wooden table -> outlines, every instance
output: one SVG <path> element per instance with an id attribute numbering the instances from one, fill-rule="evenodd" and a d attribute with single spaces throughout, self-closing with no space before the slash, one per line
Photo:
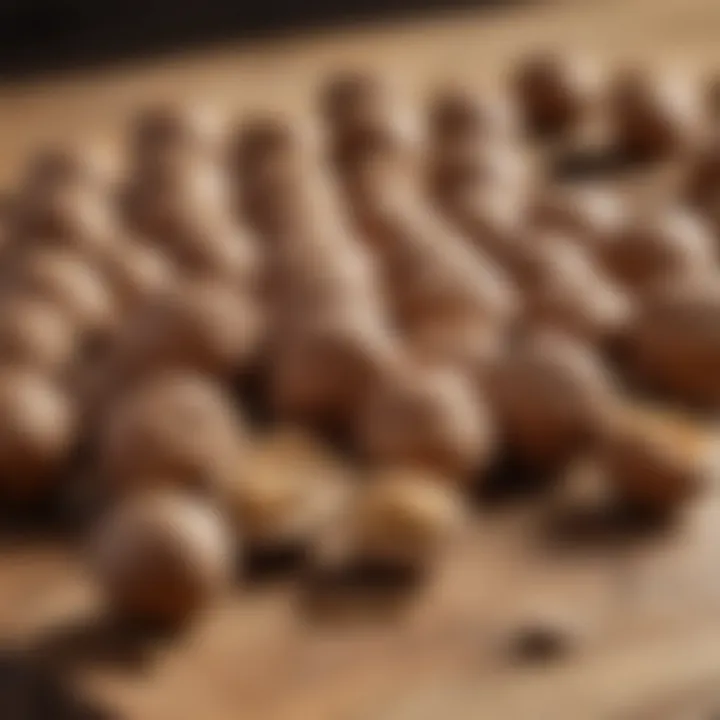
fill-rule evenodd
<path id="1" fill-rule="evenodd" d="M 134 720 L 476 720 L 652 720 L 713 717 L 701 704 L 720 701 L 720 504 L 711 496 L 689 510 L 676 527 L 619 540 L 614 533 L 557 544 L 546 533 L 547 509 L 534 502 L 481 508 L 471 529 L 429 586 L 406 600 L 395 612 L 355 613 L 307 614 L 301 582 L 246 583 L 185 637 L 161 644 L 116 637 L 96 619 L 96 600 L 77 551 L 56 537 L 4 536 L 0 562 L 0 635 L 14 651 L 0 659 L 0 717 L 91 717 L 57 696 L 50 714 L 29 715 L 9 708 L 52 686 L 51 678 L 21 672 L 27 646 L 44 652 L 90 703 Z M 471 13 L 398 25 L 220 48 L 194 55 L 0 89 L 0 175 L 9 187 L 29 150 L 58 136 L 115 140 L 133 107 L 146 97 L 181 94 L 219 102 L 237 111 L 254 108 L 307 112 L 317 79 L 331 67 L 361 63 L 395 75 L 415 98 L 437 79 L 447 76 L 467 77 L 491 89 L 508 62 L 525 48 L 552 43 L 592 50 L 611 61 L 625 58 L 686 65 L 701 74 L 719 59 L 720 4 L 713 0 L 581 0 L 522 9 Z M 565 658 L 546 665 L 517 665 L 506 650 L 511 629 L 544 610 L 578 624 L 578 647 Z M 10 687 L 24 681 L 27 692 Z"/>

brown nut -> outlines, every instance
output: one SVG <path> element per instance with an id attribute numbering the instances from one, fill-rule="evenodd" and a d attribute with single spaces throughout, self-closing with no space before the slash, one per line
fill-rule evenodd
<path id="1" fill-rule="evenodd" d="M 254 174 L 261 170 L 264 166 L 289 160 L 296 151 L 300 141 L 297 133 L 298 127 L 284 117 L 266 115 L 245 120 L 236 131 L 231 151 L 231 166 L 241 183 L 252 183 Z"/>
<path id="2" fill-rule="evenodd" d="M 279 336 L 271 354 L 270 391 L 273 403 L 282 417 L 335 422 L 344 425 L 352 418 L 359 402 L 373 382 L 395 362 L 397 349 L 393 336 L 374 314 L 355 308 L 330 308 L 320 315 L 308 316 L 304 322 L 300 321 Z"/>
<path id="3" fill-rule="evenodd" d="M 154 295 L 168 290 L 177 277 L 176 268 L 165 252 L 149 244 L 127 237 L 114 253 L 108 257 L 105 267 L 116 293 L 120 307 L 124 312 L 129 313 L 145 303 Z"/>
<path id="4" fill-rule="evenodd" d="M 99 194 L 93 189 L 62 185 L 48 190 L 43 194 L 32 195 L 19 198 L 16 216 L 18 237 L 24 246 L 57 248 L 75 251 L 91 260 L 102 259 L 112 250 L 117 241 L 118 222 L 106 197 Z"/>
<path id="5" fill-rule="evenodd" d="M 625 206 L 619 195 L 604 190 L 594 189 L 555 189 L 542 193 L 533 199 L 528 210 L 528 222 L 538 230 L 563 233 L 569 240 L 574 240 L 591 252 L 602 252 L 607 240 L 617 233 L 626 219 L 627 213 Z"/>
<path id="6" fill-rule="evenodd" d="M 504 351 L 508 338 L 504 328 L 490 323 L 482 324 L 475 318 L 466 318 L 461 316 L 456 318 L 420 319 L 414 327 L 410 328 L 405 336 L 410 355 L 422 363 L 447 366 L 459 369 L 474 379 L 482 381 Z"/>
<path id="7" fill-rule="evenodd" d="M 487 385 L 500 428 L 512 450 L 520 455 L 526 463 L 540 470 L 554 469 L 573 456 L 588 439 L 594 437 L 601 427 L 605 407 L 613 400 L 613 383 L 607 372 L 593 352 L 584 344 L 557 332 L 548 330 L 531 335 L 521 346 L 509 351 L 506 357 L 502 358 Z"/>
<path id="8" fill-rule="evenodd" d="M 429 134 L 435 145 L 462 139 L 488 141 L 505 140 L 515 136 L 517 120 L 508 104 L 499 99 L 482 96 L 469 88 L 457 85 L 447 85 L 436 91 L 430 101 L 428 113 Z"/>
<path id="9" fill-rule="evenodd" d="M 688 160 L 688 167 L 681 192 L 686 200 L 699 209 L 712 211 L 720 194 L 720 136 L 713 136 L 710 140 L 703 143 L 690 156 Z"/>
<path id="10" fill-rule="evenodd" d="M 83 188 L 100 192 L 111 190 L 114 179 L 114 171 L 112 159 L 107 147 L 99 145 L 78 147 L 71 145 L 45 147 L 32 157 L 21 185 L 21 193 L 22 197 L 33 196 L 44 196 L 61 187 Z"/>
<path id="11" fill-rule="evenodd" d="M 526 286 L 524 322 L 532 326 L 545 325 L 555 327 L 593 343 L 606 341 L 622 335 L 631 322 L 634 306 L 628 294 L 598 269 L 589 256 L 583 249 L 561 238 L 536 237 L 546 244 L 545 251 L 539 256 L 534 278 Z"/>
<path id="12" fill-rule="evenodd" d="M 291 321 L 336 307 L 346 307 L 354 304 L 367 309 L 380 304 L 381 289 L 373 256 L 366 249 L 347 238 L 348 242 L 343 242 L 342 236 L 303 238 L 298 234 L 288 238 L 269 259 L 268 275 L 269 293 L 271 300 L 277 307 L 278 315 Z"/>
<path id="13" fill-rule="evenodd" d="M 100 457 L 102 466 L 114 489 L 121 494 L 132 493 L 150 486 L 168 484 L 212 491 L 229 476 L 236 472 L 242 457 L 245 440 L 243 419 L 224 395 L 220 387 L 200 376 L 180 373 L 166 373 L 149 379 L 118 399 L 106 418 L 100 434 Z"/>
<path id="14" fill-rule="evenodd" d="M 385 464 L 407 464 L 420 466 L 464 480 L 485 469 L 493 459 L 495 448 L 495 424 L 488 408 L 467 377 L 460 372 L 446 367 L 415 366 L 408 364 L 387 375 L 366 393 L 358 414 L 356 430 L 360 447 L 374 462 Z"/>
<path id="15" fill-rule="evenodd" d="M 511 79 L 513 93 L 526 128 L 534 132 L 549 133 L 563 133 L 576 129 L 578 125 L 592 110 L 598 99 L 600 88 L 600 76 L 596 67 L 587 58 L 571 58 L 549 51 L 533 54 L 523 59 L 517 66 Z"/>
<path id="16" fill-rule="evenodd" d="M 339 73 L 328 79 L 321 90 L 319 102 L 321 115 L 330 128 L 336 131 L 342 131 L 362 125 L 373 124 L 377 118 L 382 117 L 390 101 L 390 90 L 382 79 L 370 73 L 357 70 L 350 70 Z"/>
<path id="17" fill-rule="evenodd" d="M 28 368 L 32 368 L 58 376 L 69 368 L 75 358 L 81 340 L 75 324 L 61 310 L 48 301 L 31 297 L 11 297 L 4 300 L 0 307 L 0 364 L 22 366 Z"/>
<path id="18" fill-rule="evenodd" d="M 114 327 L 118 319 L 116 301 L 109 284 L 96 269 L 79 255 L 68 250 L 54 249 L 37 249 L 21 258 L 13 273 L 12 286 L 20 291 L 53 303 L 66 312 L 82 331 L 102 332 Z"/>
<path id="19" fill-rule="evenodd" d="M 213 108 L 197 104 L 184 104 L 170 101 L 157 103 L 142 110 L 136 118 L 131 130 L 131 144 L 130 151 L 135 175 L 143 178 L 162 181 L 184 172 L 185 165 L 208 161 L 218 161 L 223 139 L 223 117 Z"/>
<path id="20" fill-rule="evenodd" d="M 642 212 L 630 218 L 607 243 L 602 253 L 602 259 L 610 274 L 629 290 L 641 294 L 658 285 L 687 277 L 700 276 L 717 269 L 717 254 L 712 234 L 703 220 L 694 214 L 681 208 L 671 207 L 655 213 Z"/>
<path id="21" fill-rule="evenodd" d="M 610 88 L 608 100 L 610 119 L 618 149 L 628 156 L 643 159 L 658 159 L 674 155 L 692 145 L 701 130 L 701 110 L 699 100 L 691 83 L 685 78 L 667 76 L 657 77 L 639 68 L 623 70 L 614 80 Z"/>
<path id="22" fill-rule="evenodd" d="M 457 195 L 450 204 L 445 205 L 446 214 L 466 235 L 473 245 L 488 256 L 513 278 L 523 281 L 523 270 L 528 252 L 533 250 L 526 241 L 527 227 L 525 220 L 527 212 L 527 201 L 526 194 L 518 189 L 511 191 L 498 187 L 491 187 L 478 192 L 473 191 Z"/>
<path id="23" fill-rule="evenodd" d="M 123 331 L 121 352 L 129 372 L 143 374 L 170 367 L 192 369 L 229 378 L 242 372 L 255 358 L 263 338 L 264 320 L 256 301 L 226 284 L 202 279 L 176 283 L 166 292 L 151 298 L 146 307 L 140 307 Z"/>
<path id="24" fill-rule="evenodd" d="M 350 522 L 355 551 L 360 558 L 402 566 L 423 567 L 433 559 L 463 523 L 464 511 L 462 498 L 457 490 L 442 477 L 413 467 L 392 466 L 378 472 L 359 490 L 353 500 L 353 511 Z"/>
<path id="25" fill-rule="evenodd" d="M 44 376 L 31 370 L 16 368 L 5 368 L 0 376 L 0 492 L 12 500 L 31 500 L 40 498 L 53 488 L 60 479 L 62 471 L 74 448 L 76 437 L 76 418 L 74 405 L 53 382 Z"/>
<path id="26" fill-rule="evenodd" d="M 344 479 L 338 462 L 319 444 L 303 432 L 286 428 L 272 431 L 267 437 L 256 438 L 247 453 L 242 468 L 221 491 L 223 500 L 238 533 L 245 543 L 260 548 L 285 547 L 304 544 L 321 530 L 340 497 L 341 483 Z"/>
<path id="27" fill-rule="evenodd" d="M 430 161 L 431 165 L 430 174 L 431 192 L 445 210 L 454 208 L 456 203 L 469 197 L 489 191 L 497 192 L 518 193 L 530 184 L 532 177 L 532 169 L 528 159 L 513 146 L 506 143 L 487 143 L 482 141 L 458 139 L 436 148 Z"/>
<path id="28" fill-rule="evenodd" d="M 240 288 L 255 292 L 262 286 L 263 257 L 256 241 L 227 219 L 209 218 L 201 220 L 197 217 L 195 221 L 188 220 L 184 233 L 175 235 L 174 242 L 166 249 L 180 271 L 192 276 L 229 282 Z"/>
<path id="29" fill-rule="evenodd" d="M 392 295 L 400 325 L 412 325 L 418 317 L 442 317 L 475 314 L 478 318 L 499 321 L 508 321 L 517 315 L 519 297 L 516 289 L 505 273 L 489 256 L 474 249 L 469 239 L 455 230 L 430 209 L 422 207 L 416 198 L 385 209 L 377 216 L 373 233 L 376 246 L 384 261 L 389 291 Z"/>
<path id="30" fill-rule="evenodd" d="M 161 181 L 151 178 L 137 178 L 127 187 L 123 199 L 125 212 L 131 226 L 140 233 L 172 248 L 176 238 L 186 236 L 205 221 L 223 220 L 230 217 L 232 208 L 228 184 L 226 179 L 218 167 L 200 161 L 188 162 L 188 167 Z"/>
<path id="31" fill-rule="evenodd" d="M 391 158 L 394 164 L 404 165 L 412 159 L 418 138 L 418 130 L 410 114 L 401 106 L 393 89 L 381 79 L 365 73 L 350 72 L 331 79 L 322 91 L 320 102 L 322 115 L 331 132 L 331 161 L 342 176 L 354 174 L 360 165 L 374 158 Z"/>
<path id="32" fill-rule="evenodd" d="M 712 440 L 708 432 L 677 416 L 664 414 L 657 409 L 620 405 L 608 420 L 607 433 L 602 448 L 602 456 L 608 479 L 616 494 L 623 500 L 640 509 L 663 513 L 671 512 L 696 495 L 708 478 L 711 465 Z"/>
<path id="33" fill-rule="evenodd" d="M 720 400 L 720 386 L 715 369 L 720 358 L 720 343 L 717 335 L 715 318 L 720 310 L 720 294 L 716 286 L 717 280 L 712 277 L 703 282 L 690 278 L 686 282 L 660 288 L 645 300 L 628 334 L 628 361 L 634 374 L 642 383 L 688 402 L 714 407 Z"/>
<path id="34" fill-rule="evenodd" d="M 230 535 L 216 510 L 189 497 L 163 492 L 132 498 L 118 506 L 101 524 L 92 540 L 91 557 L 95 574 L 112 610 L 122 616 L 137 620 L 175 626 L 186 622 L 212 603 L 230 581 L 233 567 L 233 549 Z"/>
<path id="35" fill-rule="evenodd" d="M 283 118 L 270 116 L 261 116 L 247 121 L 238 129 L 231 152 L 230 160 L 235 186 L 235 204 L 242 216 L 252 228 L 262 234 L 266 240 L 275 232 L 278 224 L 278 214 L 287 215 L 286 205 L 294 206 L 301 203 L 295 196 L 307 180 L 307 165 L 313 160 L 311 140 L 299 125 Z"/>

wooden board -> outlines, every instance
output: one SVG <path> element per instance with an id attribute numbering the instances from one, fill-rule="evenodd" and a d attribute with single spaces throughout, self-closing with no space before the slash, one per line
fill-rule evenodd
<path id="1" fill-rule="evenodd" d="M 0 659 L 0 718 L 99 718 L 61 692 L 66 682 L 91 705 L 131 720 L 486 720 L 679 720 L 684 717 L 711 718 L 720 708 L 720 502 L 710 496 L 666 531 L 622 537 L 613 532 L 550 543 L 547 509 L 531 502 L 479 510 L 474 523 L 427 589 L 392 603 L 347 597 L 309 614 L 306 585 L 294 579 L 240 584 L 233 595 L 189 634 L 172 642 L 119 636 L 97 619 L 97 602 L 77 548 L 57 537 L 4 533 L 0 539 L 0 633 L 8 653 Z M 480 87 L 493 87 L 509 60 L 525 47 L 552 42 L 596 51 L 611 62 L 621 58 L 683 63 L 702 73 L 719 59 L 720 5 L 714 0 L 606 0 L 602 3 L 575 1 L 536 8 L 464 15 L 408 24 L 216 50 L 145 65 L 0 89 L 0 176 L 9 187 L 29 150 L 63 135 L 115 140 L 130 112 L 141 100 L 161 94 L 184 94 L 219 101 L 233 109 L 268 108 L 307 113 L 317 78 L 331 66 L 364 63 L 395 75 L 416 98 L 434 79 L 453 75 L 475 79 Z M 540 611 L 562 615 L 578 624 L 578 648 L 565 659 L 545 666 L 518 666 L 506 651 L 510 630 Z M 37 658 L 47 659 L 51 670 L 42 673 Z M 44 703 L 34 716 L 31 703 Z"/>

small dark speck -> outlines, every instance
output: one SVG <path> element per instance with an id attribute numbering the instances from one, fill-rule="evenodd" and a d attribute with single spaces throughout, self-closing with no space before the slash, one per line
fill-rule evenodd
<path id="1" fill-rule="evenodd" d="M 510 649 L 513 659 L 525 662 L 543 662 L 555 660 L 565 656 L 572 648 L 573 643 L 569 632 L 557 625 L 550 623 L 537 622 L 517 628 L 512 634 L 510 641 Z"/>

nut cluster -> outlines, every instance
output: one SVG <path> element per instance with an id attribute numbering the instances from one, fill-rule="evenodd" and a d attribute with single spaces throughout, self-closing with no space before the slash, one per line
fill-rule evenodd
<path id="1" fill-rule="evenodd" d="M 554 475 L 581 456 L 594 458 L 617 501 L 664 514 L 676 510 L 700 489 L 707 469 L 707 448 L 643 407 L 649 393 L 668 402 L 716 407 L 720 399 L 719 144 L 703 133 L 703 108 L 686 81 L 678 86 L 634 67 L 607 77 L 590 65 L 559 55 L 538 54 L 517 64 L 504 98 L 484 97 L 470 88 L 447 84 L 431 97 L 425 119 L 379 78 L 363 72 L 339 75 L 321 88 L 315 133 L 291 118 L 267 115 L 246 119 L 235 128 L 205 108 L 170 103 L 144 109 L 130 128 L 121 163 L 109 164 L 88 149 L 50 148 L 32 159 L 5 214 L 0 282 L 0 498 L 23 507 L 65 494 L 78 474 L 90 472 L 105 502 L 93 538 L 95 568 L 112 607 L 124 614 L 175 623 L 194 615 L 228 585 L 242 550 L 292 543 L 312 547 L 341 524 L 350 558 L 424 568 L 466 516 L 470 496 L 502 458 L 515 455 L 530 474 Z M 680 169 L 681 186 L 660 204 L 643 205 L 629 192 L 562 186 L 534 151 L 538 132 L 570 142 L 599 119 L 607 130 L 607 153 L 621 153 L 629 162 L 664 161 Z M 352 478 L 320 438 L 339 438 L 362 462 Z M 255 423 L 257 405 L 271 427 Z"/>

